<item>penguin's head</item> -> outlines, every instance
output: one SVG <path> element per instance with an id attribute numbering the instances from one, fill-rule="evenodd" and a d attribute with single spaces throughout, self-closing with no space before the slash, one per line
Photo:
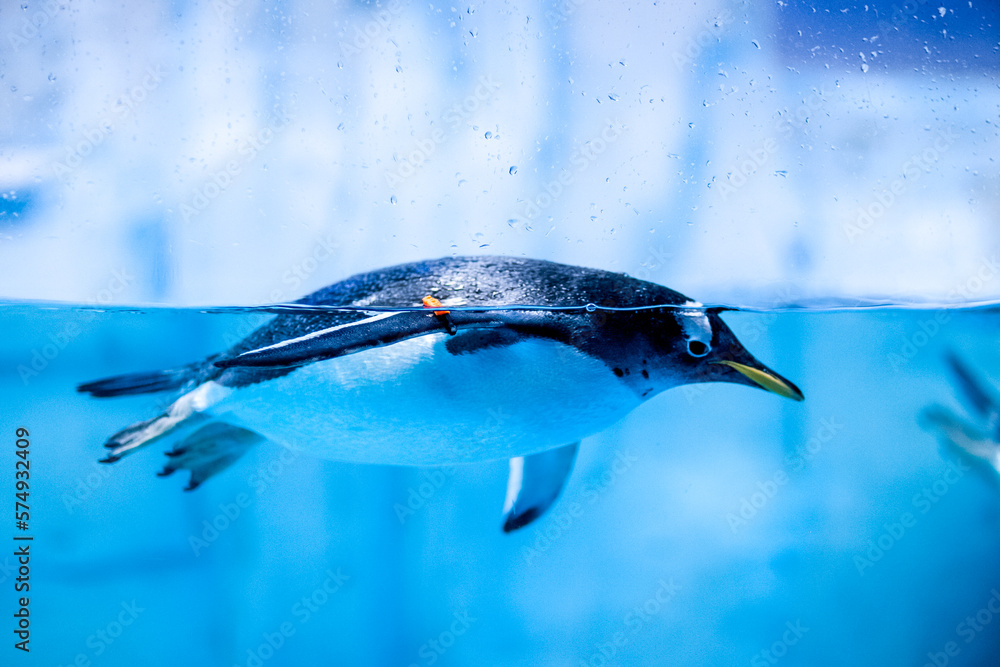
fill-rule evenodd
<path id="1" fill-rule="evenodd" d="M 730 382 L 760 388 L 797 401 L 803 400 L 803 394 L 793 383 L 761 363 L 746 350 L 720 316 L 721 308 L 704 308 L 692 301 L 679 306 L 647 311 L 638 317 L 648 320 L 632 330 L 638 334 L 631 338 L 624 351 L 627 362 L 623 368 L 615 367 L 613 371 L 644 398 L 648 398 L 663 390 L 685 384 L 712 382 Z"/>

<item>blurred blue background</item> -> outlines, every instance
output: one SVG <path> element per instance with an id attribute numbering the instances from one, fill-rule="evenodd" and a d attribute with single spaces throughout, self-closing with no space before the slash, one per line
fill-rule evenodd
<path id="1" fill-rule="evenodd" d="M 725 318 L 753 353 L 800 384 L 807 398 L 800 404 L 742 386 L 715 384 L 676 388 L 649 401 L 612 429 L 584 441 L 569 485 L 549 515 L 508 536 L 499 527 L 508 465 L 502 461 L 438 469 L 369 466 L 285 457 L 276 446 L 260 446 L 193 493 L 181 492 L 186 479 L 155 477 L 165 460 L 158 445 L 109 467 L 95 463 L 107 435 L 163 408 L 155 396 L 96 401 L 73 393 L 75 383 L 116 372 L 173 366 L 218 350 L 229 336 L 251 324 L 244 316 L 177 311 L 85 313 L 11 306 L 0 310 L 5 337 L 0 392 L 5 415 L 0 489 L 13 493 L 14 427 L 28 426 L 32 443 L 33 631 L 30 661 L 2 645 L 3 664 L 91 665 L 567 665 L 778 665 L 801 665 L 924 665 L 951 642 L 959 651 L 947 665 L 990 665 L 1000 652 L 994 592 L 1000 590 L 1000 489 L 996 474 L 941 450 L 916 416 L 933 401 L 963 412 L 945 375 L 942 351 L 959 349 L 994 386 L 1000 384 L 995 312 L 958 311 L 911 357 L 900 353 L 933 316 L 929 311 L 730 313 Z M 15 374 L 52 335 L 80 331 L 38 374 L 23 382 Z M 0 605 L 13 614 L 14 558 L 0 557 Z M 125 604 L 143 609 L 128 626 L 117 626 Z M 983 612 L 978 631 L 960 625 Z M 10 515 L 0 535 L 15 533 Z"/>
<path id="2" fill-rule="evenodd" d="M 0 298 L 120 307 L 258 304 L 290 300 L 361 270 L 450 254 L 515 254 L 627 272 L 711 302 L 767 307 L 819 300 L 970 303 L 998 299 L 997 249 L 1000 10 L 993 3 L 601 3 L 585 0 L 527 4 L 338 3 L 241 1 L 113 3 L 69 1 L 0 5 Z M 182 364 L 231 344 L 267 317 L 168 310 L 93 312 L 33 305 L 0 307 L 3 489 L 13 488 L 13 429 L 32 429 L 36 544 L 33 643 L 30 658 L 0 646 L 0 664 L 190 665 L 818 665 L 988 665 L 1000 651 L 996 624 L 967 625 L 1000 588 L 1000 496 L 991 471 L 962 469 L 916 422 L 921 409 L 935 400 L 957 408 L 940 353 L 956 348 L 986 377 L 1000 382 L 993 311 L 957 313 L 931 337 L 919 338 L 937 311 L 730 313 L 726 319 L 753 353 L 804 388 L 803 405 L 732 385 L 679 388 L 649 402 L 616 427 L 584 442 L 575 472 L 555 512 L 513 536 L 499 532 L 505 462 L 434 471 L 281 459 L 262 447 L 194 494 L 181 494 L 182 480 L 156 480 L 162 457 L 153 450 L 109 468 L 94 463 L 108 434 L 157 410 L 155 396 L 99 403 L 73 394 L 75 384 L 101 376 Z M 11 565 L 0 557 L 0 606 L 13 609 Z M 732 519 L 757 492 L 767 499 L 743 524 Z M 907 511 L 915 522 L 894 538 Z"/>

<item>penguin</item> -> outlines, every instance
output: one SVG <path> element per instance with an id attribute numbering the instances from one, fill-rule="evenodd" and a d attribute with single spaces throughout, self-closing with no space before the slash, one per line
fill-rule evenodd
<path id="1" fill-rule="evenodd" d="M 995 485 L 1000 483 L 1000 430 L 1000 402 L 995 391 L 979 378 L 975 372 L 953 352 L 948 351 L 945 360 L 961 397 L 974 421 L 967 420 L 947 408 L 938 404 L 928 407 L 920 414 L 920 423 L 926 429 L 936 434 L 945 452 L 956 455 L 960 462 L 970 464 L 987 475 Z"/>
<path id="2" fill-rule="evenodd" d="M 524 258 L 496 256 L 459 256 L 399 265 L 350 277 L 299 299 L 227 351 L 178 368 L 117 376 L 78 385 L 78 391 L 99 398 L 172 391 L 177 397 L 162 414 L 124 428 L 107 439 L 107 464 L 162 439 L 170 447 L 162 477 L 182 469 L 189 471 L 188 491 L 236 462 L 249 448 L 266 441 L 326 459 L 349 462 L 428 466 L 508 459 L 509 475 L 502 522 L 504 532 L 516 531 L 541 516 L 556 500 L 570 475 L 581 440 L 605 429 L 660 392 L 687 383 L 730 382 L 760 388 L 801 402 L 803 394 L 793 383 L 760 363 L 743 347 L 720 317 L 721 308 L 708 308 L 671 289 L 619 273 Z"/>

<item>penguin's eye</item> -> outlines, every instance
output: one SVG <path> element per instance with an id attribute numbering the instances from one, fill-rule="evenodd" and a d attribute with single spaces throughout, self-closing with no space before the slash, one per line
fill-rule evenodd
<path id="1" fill-rule="evenodd" d="M 694 357 L 705 357 L 710 351 L 710 346 L 699 340 L 690 340 L 687 344 L 689 354 Z"/>

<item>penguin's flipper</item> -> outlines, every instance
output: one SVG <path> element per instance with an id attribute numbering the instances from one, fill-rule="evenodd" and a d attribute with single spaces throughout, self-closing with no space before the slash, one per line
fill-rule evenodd
<path id="1" fill-rule="evenodd" d="M 525 334 L 564 339 L 569 336 L 542 313 L 531 311 L 461 311 L 451 310 L 446 319 L 429 312 L 417 311 L 386 312 L 361 320 L 335 326 L 214 361 L 215 365 L 221 367 L 292 367 L 315 361 L 338 357 L 372 348 L 389 345 L 411 338 L 436 333 L 452 333 L 473 329 L 498 329 L 505 328 Z"/>
<path id="2" fill-rule="evenodd" d="M 566 482 L 572 469 L 580 442 L 574 443 L 536 454 L 509 459 L 510 469 L 506 497 L 504 505 L 504 519 L 503 530 L 508 533 L 527 525 L 539 517 L 555 502 Z"/>
<path id="3" fill-rule="evenodd" d="M 453 355 L 459 355 L 473 353 L 489 348 L 506 347 L 513 345 L 524 339 L 525 335 L 508 328 L 502 328 L 491 330 L 474 330 L 461 332 L 457 335 L 451 337 L 444 343 L 448 352 Z"/>
<path id="4" fill-rule="evenodd" d="M 166 454 L 170 459 L 158 476 L 167 476 L 179 469 L 190 470 L 190 479 L 185 491 L 193 490 L 206 480 L 232 464 L 243 455 L 254 445 L 264 441 L 264 437 L 255 432 L 220 421 L 213 421 L 203 426 L 186 438 Z"/>

